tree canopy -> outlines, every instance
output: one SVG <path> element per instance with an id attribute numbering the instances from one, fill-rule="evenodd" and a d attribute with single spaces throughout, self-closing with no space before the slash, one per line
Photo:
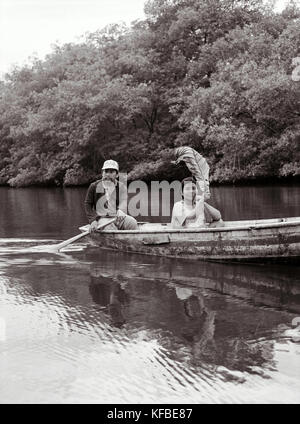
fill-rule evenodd
<path id="1" fill-rule="evenodd" d="M 15 186 L 38 184 L 74 185 L 86 184 L 98 176 L 103 160 L 111 158 L 118 161 L 122 171 L 127 171 L 131 179 L 177 178 L 178 170 L 171 163 L 171 151 L 181 145 L 189 145 L 206 157 L 211 167 L 211 180 L 219 183 L 268 177 L 296 176 L 300 174 L 300 82 L 291 77 L 295 68 L 294 58 L 300 56 L 300 9 L 292 2 L 280 13 L 275 13 L 270 6 L 258 0 L 149 0 L 145 4 L 145 20 L 133 22 L 130 27 L 113 24 L 97 32 L 86 35 L 82 42 L 54 46 L 52 52 L 43 60 L 33 59 L 30 64 L 10 71 L 0 85 L 0 183 Z"/>

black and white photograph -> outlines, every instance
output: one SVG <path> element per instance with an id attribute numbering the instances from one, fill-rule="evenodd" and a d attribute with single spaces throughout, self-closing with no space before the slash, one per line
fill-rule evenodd
<path id="1" fill-rule="evenodd" d="M 191 422 L 203 405 L 300 405 L 300 0 L 0 0 L 0 405 L 98 405 L 103 412 L 101 422 L 173 420 Z"/>

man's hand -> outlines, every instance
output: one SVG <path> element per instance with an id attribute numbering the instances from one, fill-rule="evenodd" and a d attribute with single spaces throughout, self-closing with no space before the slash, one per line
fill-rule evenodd
<path id="1" fill-rule="evenodd" d="M 90 225 L 89 230 L 90 233 L 96 231 L 98 227 L 98 221 L 94 220 Z"/>

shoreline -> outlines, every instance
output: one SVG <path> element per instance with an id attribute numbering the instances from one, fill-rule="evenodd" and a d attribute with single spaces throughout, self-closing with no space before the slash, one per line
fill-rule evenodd
<path id="1" fill-rule="evenodd" d="M 289 177 L 260 177 L 246 180 L 246 179 L 232 181 L 220 182 L 214 181 L 210 182 L 210 187 L 230 187 L 234 186 L 238 187 L 251 186 L 271 186 L 275 184 L 280 185 L 286 186 L 290 185 L 295 186 L 300 185 L 300 174 L 299 176 Z M 90 183 L 101 177 L 100 176 L 95 178 L 95 179 L 88 183 L 76 184 L 69 185 L 50 183 L 40 183 L 25 185 L 17 186 L 13 186 L 6 184 L 0 183 L 0 187 L 4 187 L 13 189 L 30 188 L 57 188 L 62 189 L 67 188 L 71 188 L 88 187 Z M 157 181 L 161 182 L 164 181 L 171 182 L 176 180 L 174 179 L 163 179 L 151 180 L 146 178 L 139 180 L 144 182 L 148 185 L 150 185 L 152 181 Z M 135 180 L 128 179 L 128 184 Z"/>

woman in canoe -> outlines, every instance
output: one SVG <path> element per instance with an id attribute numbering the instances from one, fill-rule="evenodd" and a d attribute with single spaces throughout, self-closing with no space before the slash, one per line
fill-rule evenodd
<path id="1" fill-rule="evenodd" d="M 203 227 L 208 225 L 211 227 L 224 226 L 220 212 L 216 209 L 204 202 L 204 189 L 201 185 L 201 181 L 197 183 L 194 177 L 187 177 L 182 182 L 182 200 L 175 203 L 173 208 L 171 224 L 173 228 L 180 228 Z"/>

